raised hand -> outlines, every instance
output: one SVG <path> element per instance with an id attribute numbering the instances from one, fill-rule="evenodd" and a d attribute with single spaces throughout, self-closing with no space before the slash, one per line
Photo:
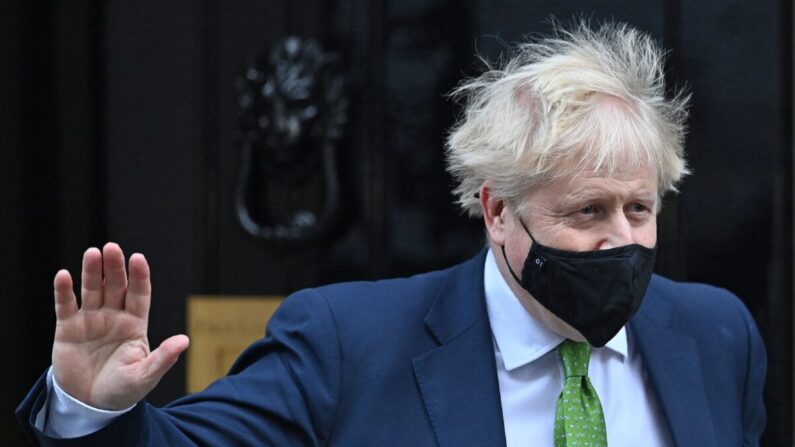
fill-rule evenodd
<path id="1" fill-rule="evenodd" d="M 142 254 L 133 254 L 129 260 L 129 280 L 126 272 L 124 254 L 116 243 L 107 243 L 101 252 L 96 248 L 89 248 L 84 255 L 82 268 L 81 307 L 78 306 L 70 273 L 65 270 L 58 271 L 54 280 L 56 327 L 52 356 L 54 377 L 61 388 L 75 398 L 94 407 L 113 410 L 126 408 L 141 400 L 151 391 L 188 345 L 188 338 L 184 335 L 177 335 L 167 339 L 156 350 L 150 351 L 147 335 L 148 319 L 151 297 L 150 267 Z"/>

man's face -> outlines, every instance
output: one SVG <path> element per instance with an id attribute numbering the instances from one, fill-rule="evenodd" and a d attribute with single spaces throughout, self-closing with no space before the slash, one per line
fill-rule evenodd
<path id="1" fill-rule="evenodd" d="M 517 216 L 515 208 L 506 204 L 494 208 L 491 221 L 486 219 L 492 248 L 503 276 L 529 313 L 552 330 L 568 338 L 580 341 L 585 340 L 579 333 L 540 305 L 513 278 L 505 265 L 500 246 L 504 245 L 507 259 L 516 275 L 520 275 L 532 243 L 530 238 L 518 219 L 521 218 L 534 238 L 541 244 L 554 248 L 572 251 L 585 251 L 606 249 L 636 243 L 650 248 L 656 245 L 657 173 L 653 169 L 645 168 L 608 177 L 595 171 L 561 179 L 546 185 L 534 188 L 524 197 L 527 212 L 522 216 Z"/>

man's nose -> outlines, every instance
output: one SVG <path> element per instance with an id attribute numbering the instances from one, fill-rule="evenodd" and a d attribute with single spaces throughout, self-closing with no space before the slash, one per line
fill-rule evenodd
<path id="1" fill-rule="evenodd" d="M 608 249 L 635 243 L 631 224 L 624 212 L 616 213 L 605 223 L 604 236 L 598 245 L 597 249 L 601 250 Z"/>

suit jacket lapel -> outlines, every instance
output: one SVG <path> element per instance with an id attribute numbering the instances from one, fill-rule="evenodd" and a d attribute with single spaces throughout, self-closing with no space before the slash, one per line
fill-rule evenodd
<path id="1" fill-rule="evenodd" d="M 637 344 L 643 363 L 668 422 L 676 446 L 716 446 L 716 439 L 704 386 L 697 343 L 691 336 L 677 332 L 671 325 L 671 304 L 656 292 L 653 280 L 643 304 L 637 314 L 630 323 L 630 330 Z"/>
<path id="2" fill-rule="evenodd" d="M 483 284 L 484 253 L 454 269 L 436 299 L 425 319 L 426 325 L 438 342 L 440 346 L 413 360 L 414 373 L 439 446 L 505 446 L 505 439 L 493 343 L 485 303 Z"/>

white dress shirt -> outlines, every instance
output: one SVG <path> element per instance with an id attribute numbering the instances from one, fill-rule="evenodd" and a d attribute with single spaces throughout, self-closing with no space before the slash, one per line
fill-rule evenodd
<path id="1" fill-rule="evenodd" d="M 555 348 L 563 341 L 563 337 L 547 329 L 525 311 L 498 270 L 493 253 L 489 250 L 484 267 L 484 286 L 490 323 L 494 337 L 497 371 L 505 430 L 507 447 L 552 446 L 556 403 L 563 384 L 563 371 Z M 633 446 L 660 447 L 672 445 L 667 428 L 643 368 L 639 354 L 635 351 L 624 327 L 604 348 L 593 348 L 589 368 L 589 377 L 601 401 L 606 422 L 609 447 Z M 62 391 L 53 378 L 51 369 L 47 375 L 48 401 L 36 419 L 36 426 L 50 436 L 62 438 L 78 437 L 98 431 L 120 415 L 131 409 L 116 411 L 104 411 L 83 404 Z"/>
<path id="2" fill-rule="evenodd" d="M 499 271 L 492 251 L 488 252 L 484 268 L 484 283 L 487 307 L 495 344 L 497 371 L 505 430 L 507 447 L 552 446 L 556 403 L 564 382 L 563 370 L 556 348 L 564 339 L 535 320 L 522 306 Z M 639 353 L 633 347 L 632 338 L 628 335 L 625 327 L 603 347 L 592 349 L 588 375 L 600 399 L 605 417 L 608 442 L 609 447 L 635 446 L 654 447 L 672 445 L 667 425 L 661 413 L 651 386 L 646 376 Z"/>
<path id="3" fill-rule="evenodd" d="M 79 437 L 96 432 L 108 425 L 114 419 L 131 410 L 134 405 L 126 409 L 114 411 L 99 409 L 88 405 L 74 398 L 64 391 L 60 387 L 54 379 L 51 366 L 47 373 L 47 399 L 41 410 L 37 415 L 35 422 L 36 427 L 50 437 L 67 439 Z"/>

